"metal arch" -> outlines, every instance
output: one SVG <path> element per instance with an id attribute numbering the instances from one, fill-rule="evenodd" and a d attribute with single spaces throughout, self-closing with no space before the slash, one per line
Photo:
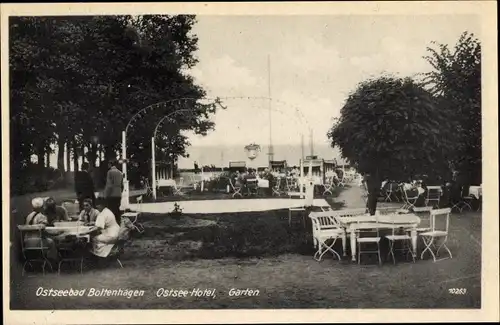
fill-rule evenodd
<path id="1" fill-rule="evenodd" d="M 225 97 L 206 97 L 200 98 L 186 97 L 168 100 L 149 105 L 135 113 L 130 119 L 125 128 L 125 133 L 127 133 L 128 129 L 133 121 L 142 113 L 147 111 L 149 109 L 176 102 L 191 100 L 197 101 L 198 100 L 210 100 L 215 101 L 215 104 L 218 105 L 224 109 L 227 108 L 222 105 L 221 100 L 236 99 L 248 99 L 246 100 L 254 99 L 267 100 L 271 101 L 288 106 L 294 109 L 296 113 L 306 124 L 309 129 L 310 127 L 309 122 L 301 112 L 299 109 L 299 107 L 287 102 L 270 97 L 260 96 L 227 96 Z"/>
<path id="2" fill-rule="evenodd" d="M 155 127 L 154 131 L 153 136 L 156 139 L 157 134 L 160 127 L 164 120 L 168 119 L 174 115 L 186 112 L 190 112 L 193 110 L 189 109 L 182 109 L 169 113 L 168 115 L 164 116 L 160 119 Z M 271 111 L 279 113 L 284 116 L 287 117 L 286 112 L 282 110 L 274 108 L 272 108 Z M 264 111 L 266 111 L 270 109 L 268 108 L 262 108 L 258 106 L 252 104 L 251 108 L 258 109 Z M 294 117 L 295 122 L 300 122 L 303 120 L 301 119 L 297 119 L 297 116 Z"/>
<path id="3" fill-rule="evenodd" d="M 153 138 L 156 138 L 157 133 L 160 126 L 163 122 L 166 119 L 174 115 L 179 113 L 183 113 L 189 111 L 193 111 L 190 109 L 182 109 L 180 110 L 179 110 L 172 112 L 165 116 L 161 118 L 155 127 L 153 135 Z"/>

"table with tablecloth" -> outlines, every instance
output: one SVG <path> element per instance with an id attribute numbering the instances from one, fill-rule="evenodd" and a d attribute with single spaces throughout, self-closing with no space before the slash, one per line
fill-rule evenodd
<path id="1" fill-rule="evenodd" d="M 469 189 L 469 195 L 475 198 L 476 199 L 480 199 L 482 196 L 482 187 L 480 186 L 470 186 Z"/>
<path id="2" fill-rule="evenodd" d="M 356 231 L 362 229 L 370 229 L 374 228 L 383 229 L 387 229 L 400 228 L 411 229 L 411 236 L 413 252 L 414 256 L 417 249 L 417 227 L 420 223 L 420 218 L 414 214 L 389 214 L 385 215 L 377 215 L 371 216 L 369 215 L 357 216 L 335 217 L 340 224 L 346 231 L 347 234 L 350 234 L 351 248 L 352 261 L 356 261 L 356 246 L 357 242 L 356 237 Z M 346 251 L 346 246 L 344 241 L 343 246 L 344 255 Z"/>
<path id="3" fill-rule="evenodd" d="M 94 226 L 85 225 L 80 222 L 57 222 L 52 226 L 47 226 L 45 229 L 46 232 L 54 238 L 59 239 L 68 237 L 83 238 L 90 240 L 90 236 L 96 232 L 98 228 Z"/>

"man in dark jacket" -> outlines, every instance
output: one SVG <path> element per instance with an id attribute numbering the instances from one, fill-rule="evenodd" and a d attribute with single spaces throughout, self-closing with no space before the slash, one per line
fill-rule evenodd
<path id="1" fill-rule="evenodd" d="M 118 224 L 120 224 L 121 218 L 120 207 L 123 188 L 123 175 L 121 171 L 117 167 L 118 161 L 111 161 L 108 165 L 109 169 L 107 173 L 106 186 L 104 192 L 104 197 L 106 198 L 107 206 L 114 214 Z"/>
<path id="2" fill-rule="evenodd" d="M 92 178 L 89 172 L 89 163 L 82 163 L 82 171 L 76 173 L 75 178 L 75 189 L 79 203 L 80 209 L 81 212 L 83 209 L 83 201 L 88 198 L 92 200 L 93 207 L 95 207 L 95 192 L 94 183 Z"/>

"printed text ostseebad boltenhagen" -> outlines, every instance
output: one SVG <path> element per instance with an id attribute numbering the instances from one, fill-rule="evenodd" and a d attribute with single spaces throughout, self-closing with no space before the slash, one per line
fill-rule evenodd
<path id="1" fill-rule="evenodd" d="M 76 290 L 77 289 L 48 289 L 41 287 L 39 287 L 36 292 L 36 297 L 74 297 L 78 296 L 97 297 L 125 297 L 129 298 L 136 297 L 140 297 L 144 296 L 145 290 L 120 289 L 107 289 L 99 288 L 101 289 L 92 288 Z"/>

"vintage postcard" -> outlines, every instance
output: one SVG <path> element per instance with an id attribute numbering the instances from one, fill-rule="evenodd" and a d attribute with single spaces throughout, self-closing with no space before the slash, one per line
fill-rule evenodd
<path id="1" fill-rule="evenodd" d="M 415 322 L 498 321 L 498 99 L 496 3 L 491 1 L 366 2 L 1 4 L 2 86 L 2 199 L 5 323 L 12 324 L 323 322 Z"/>

